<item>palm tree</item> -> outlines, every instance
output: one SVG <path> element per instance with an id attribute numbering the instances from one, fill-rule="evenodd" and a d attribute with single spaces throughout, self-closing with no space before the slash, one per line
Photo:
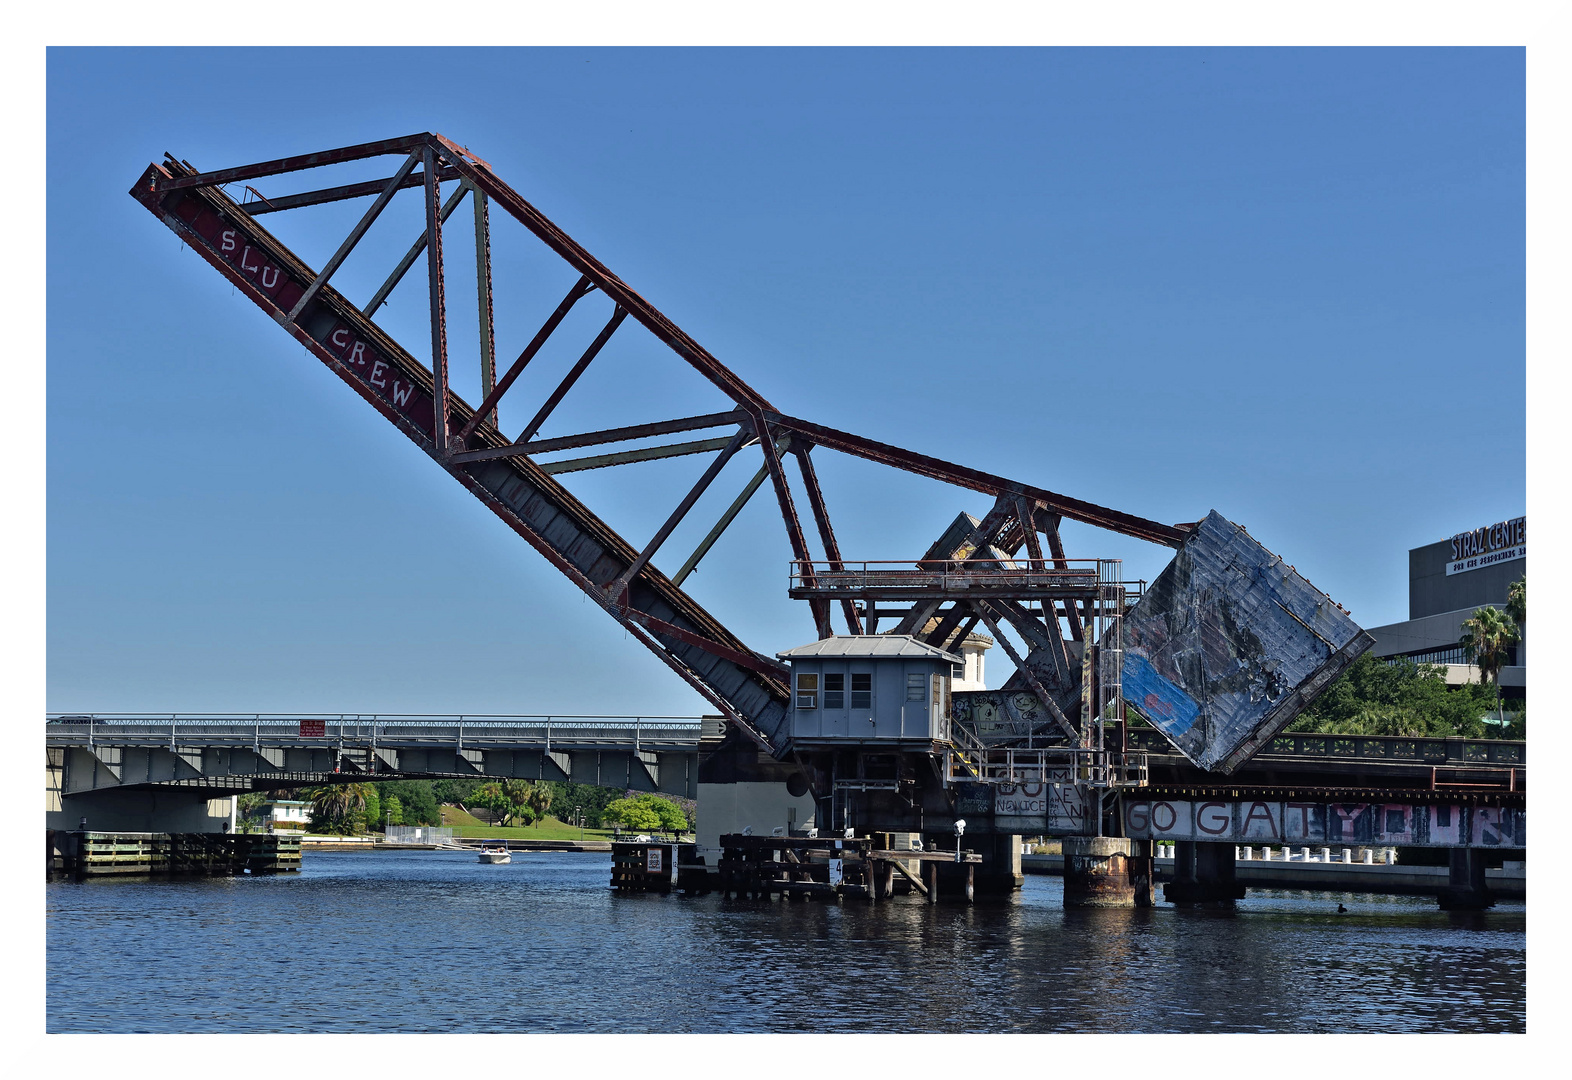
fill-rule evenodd
<path id="1" fill-rule="evenodd" d="M 1462 623 L 1463 634 L 1459 641 L 1467 661 L 1478 666 L 1483 684 L 1495 683 L 1498 709 L 1498 723 L 1504 726 L 1504 718 L 1502 714 L 1499 674 L 1509 656 L 1508 647 L 1519 639 L 1519 635 L 1511 620 L 1499 609 L 1492 607 L 1483 607 L 1476 610 L 1473 617 Z"/>
<path id="2" fill-rule="evenodd" d="M 525 803 L 536 815 L 537 821 L 544 818 L 552 803 L 552 790 L 543 783 L 530 784 L 530 790 L 526 796 Z"/>
<path id="3" fill-rule="evenodd" d="M 1507 614 L 1517 626 L 1520 632 L 1526 629 L 1526 573 L 1525 576 L 1509 586 L 1508 597 L 1505 610 Z"/>
<path id="4" fill-rule="evenodd" d="M 316 787 L 306 792 L 312 806 L 312 813 L 318 820 L 342 827 L 351 813 L 364 807 L 371 790 L 368 784 L 357 782 Z"/>

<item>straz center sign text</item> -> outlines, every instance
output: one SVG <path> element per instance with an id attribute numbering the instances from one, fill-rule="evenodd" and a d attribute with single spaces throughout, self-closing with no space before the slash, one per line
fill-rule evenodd
<path id="1" fill-rule="evenodd" d="M 1503 562 L 1526 558 L 1526 517 L 1520 517 L 1475 530 L 1457 534 L 1451 538 L 1451 557 L 1444 572 L 1448 576 L 1481 568 Z"/>

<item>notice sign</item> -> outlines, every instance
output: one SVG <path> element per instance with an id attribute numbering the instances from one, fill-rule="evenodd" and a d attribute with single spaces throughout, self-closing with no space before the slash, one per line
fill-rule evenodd
<path id="1" fill-rule="evenodd" d="M 646 857 L 646 873 L 658 874 L 663 872 L 663 849 L 658 847 L 647 848 Z"/>
<path id="2" fill-rule="evenodd" d="M 1019 816 L 1044 817 L 1048 812 L 1048 785 L 1043 783 L 1024 783 L 1020 784 L 1000 784 L 995 791 L 994 812 L 997 816 Z"/>
<path id="3" fill-rule="evenodd" d="M 1445 572 L 1449 576 L 1497 564 L 1526 558 L 1526 517 L 1520 517 L 1468 532 L 1458 534 L 1451 538 L 1452 553 Z"/>
<path id="4" fill-rule="evenodd" d="M 299 720 L 299 737 L 326 737 L 326 725 L 324 720 Z"/>

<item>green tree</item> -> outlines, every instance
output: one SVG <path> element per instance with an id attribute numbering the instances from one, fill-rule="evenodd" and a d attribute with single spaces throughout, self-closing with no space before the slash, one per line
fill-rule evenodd
<path id="1" fill-rule="evenodd" d="M 625 794 L 619 789 L 567 782 L 543 782 L 553 795 L 552 807 L 559 820 L 571 821 L 577 812 L 582 812 L 585 825 L 591 828 L 599 828 L 603 824 L 601 815 L 609 803 Z"/>
<path id="2" fill-rule="evenodd" d="M 1442 668 L 1402 658 L 1386 662 L 1367 653 L 1355 661 L 1287 730 L 1294 731 L 1342 734 L 1481 737 L 1486 733 L 1480 718 L 1494 705 L 1490 690 L 1472 683 L 1448 688 Z"/>
<path id="3" fill-rule="evenodd" d="M 430 782 L 434 799 L 440 804 L 456 805 L 466 802 L 474 790 L 481 786 L 483 781 L 476 779 L 443 779 Z"/>
<path id="4" fill-rule="evenodd" d="M 403 805 L 397 795 L 389 794 L 384 806 L 383 820 L 389 825 L 396 825 L 400 826 L 404 824 Z"/>
<path id="5" fill-rule="evenodd" d="M 499 782 L 495 781 L 481 785 L 470 794 L 469 804 L 486 809 L 492 813 L 495 824 L 506 825 L 514 821 L 527 825 L 533 822 L 536 816 L 530 802 L 534 786 L 527 781 L 511 780 Z"/>
<path id="6" fill-rule="evenodd" d="M 543 819 L 552 805 L 554 792 L 544 784 L 531 784 L 524 797 L 524 804 L 534 816 L 536 821 Z"/>
<path id="7" fill-rule="evenodd" d="M 1519 639 L 1519 635 L 1510 618 L 1498 608 L 1482 607 L 1475 611 L 1474 616 L 1462 624 L 1463 634 L 1459 641 L 1463 648 L 1465 659 L 1479 668 L 1482 685 L 1495 684 L 1495 701 L 1499 724 L 1504 727 L 1500 695 L 1499 674 L 1509 657 L 1509 647 Z"/>
<path id="8" fill-rule="evenodd" d="M 1506 613 L 1516 625 L 1521 635 L 1526 629 L 1526 573 L 1525 576 L 1509 586 L 1508 597 L 1506 605 Z"/>
<path id="9" fill-rule="evenodd" d="M 631 798 L 616 799 L 609 803 L 601 815 L 603 823 L 616 824 L 627 830 L 637 832 L 661 831 L 670 832 L 683 832 L 688 826 L 687 818 L 681 808 L 674 803 L 653 793 L 643 793 Z"/>
<path id="10" fill-rule="evenodd" d="M 491 782 L 482 785 L 469 794 L 467 805 L 489 811 L 494 824 L 505 824 L 513 812 L 513 804 L 500 782 Z"/>
<path id="11" fill-rule="evenodd" d="M 271 793 L 257 792 L 245 792 L 238 797 L 237 814 L 239 825 L 242 831 L 249 832 L 260 829 L 263 823 L 264 807 L 274 797 Z"/>
<path id="12" fill-rule="evenodd" d="M 369 829 L 379 829 L 383 823 L 383 805 L 380 793 L 375 784 L 368 784 L 365 805 L 362 812 Z"/>
<path id="13" fill-rule="evenodd" d="M 331 784 L 309 789 L 304 793 L 311 804 L 311 824 L 314 830 L 341 833 L 354 832 L 363 821 L 362 815 L 370 785 L 358 782 Z"/>
<path id="14" fill-rule="evenodd" d="M 407 825 L 440 825 L 440 808 L 434 795 L 432 782 L 424 780 L 400 780 L 383 782 L 379 785 L 383 801 L 392 796 L 397 797 L 401 803 L 403 823 Z"/>

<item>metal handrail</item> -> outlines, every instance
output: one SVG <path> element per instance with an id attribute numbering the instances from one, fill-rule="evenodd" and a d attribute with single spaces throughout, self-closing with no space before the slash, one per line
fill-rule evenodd
<path id="1" fill-rule="evenodd" d="M 881 584 L 908 583 L 919 580 L 948 582 L 954 579 L 1036 583 L 1061 583 L 1084 586 L 1109 584 L 1103 564 L 1109 560 L 1084 559 L 1049 560 L 1055 563 L 1084 563 L 1085 567 L 1052 565 L 1033 567 L 1025 560 L 945 559 L 907 561 L 885 560 L 841 561 L 834 563 L 823 560 L 792 560 L 790 577 L 792 586 L 831 587 L 847 581 Z"/>
<path id="2" fill-rule="evenodd" d="M 631 714 L 505 714 L 471 713 L 460 714 L 340 713 L 287 712 L 263 714 L 251 712 L 237 713 L 211 712 L 176 713 L 164 712 L 149 713 L 125 712 L 46 712 L 46 722 L 64 722 L 71 721 L 99 723 L 121 721 L 158 721 L 223 720 L 234 719 L 249 722 L 293 722 L 300 719 L 319 719 L 348 722 L 443 722 L 476 719 L 512 721 L 554 721 L 565 720 L 622 721 L 661 720 L 700 723 L 703 718 L 691 715 Z"/>
<path id="3" fill-rule="evenodd" d="M 945 754 L 945 783 L 964 782 L 1005 784 L 1067 782 L 1080 786 L 1099 788 L 1130 788 L 1147 786 L 1149 773 L 1146 753 L 1062 747 L 1042 749 L 995 748 L 963 755 L 951 750 Z M 1068 773 L 1067 781 L 1053 779 L 1051 772 Z M 958 758 L 965 771 L 954 768 Z"/>

